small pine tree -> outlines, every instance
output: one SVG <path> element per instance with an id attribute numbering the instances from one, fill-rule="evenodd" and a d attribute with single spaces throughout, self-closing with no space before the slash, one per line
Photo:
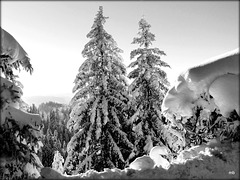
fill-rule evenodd
<path id="1" fill-rule="evenodd" d="M 52 168 L 62 174 L 64 169 L 63 167 L 64 159 L 59 151 L 55 151 L 54 154 L 54 159 L 52 164 Z"/>
<path id="2" fill-rule="evenodd" d="M 155 39 L 155 35 L 150 32 L 150 24 L 148 24 L 146 20 L 142 18 L 139 22 L 139 30 L 138 35 L 141 37 L 134 37 L 132 44 L 139 44 L 141 47 L 130 52 L 130 58 L 132 59 L 136 57 L 138 58 L 129 65 L 130 68 L 136 68 L 129 73 L 128 77 L 134 80 L 129 87 L 129 91 L 131 95 L 131 99 L 130 104 L 131 107 L 136 107 L 130 119 L 130 122 L 133 123 L 133 129 L 137 135 L 137 139 L 135 144 L 138 152 L 138 156 L 149 153 L 150 149 L 155 145 L 162 142 L 161 139 L 161 132 L 162 122 L 161 109 L 160 109 L 162 101 L 168 89 L 169 83 L 167 79 L 167 75 L 161 67 L 170 67 L 167 63 L 161 60 L 161 56 L 166 54 L 162 51 L 157 48 L 150 48 L 150 46 Z"/>
<path id="3" fill-rule="evenodd" d="M 75 80 L 75 85 L 73 89 L 76 93 L 72 100 L 73 109 L 72 110 L 70 119 L 67 126 L 74 131 L 74 135 L 68 144 L 68 156 L 65 163 L 65 171 L 70 174 L 83 172 L 90 169 L 101 171 L 105 168 L 115 168 L 113 167 L 123 168 L 125 164 L 125 160 L 128 156 L 133 146 L 127 137 L 127 133 L 123 131 L 123 126 L 127 124 L 124 111 L 122 110 L 126 108 L 128 99 L 126 91 L 127 90 L 126 69 L 122 62 L 122 57 L 118 54 L 122 52 L 118 47 L 111 35 L 104 30 L 103 25 L 108 17 L 103 17 L 103 8 L 100 7 L 95 19 L 91 30 L 86 36 L 91 39 L 85 46 L 83 52 L 82 50 L 83 57 L 87 58 L 80 67 Z"/>

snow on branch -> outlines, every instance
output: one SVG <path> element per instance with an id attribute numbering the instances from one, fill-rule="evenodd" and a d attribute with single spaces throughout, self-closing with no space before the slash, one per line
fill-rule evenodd
<path id="1" fill-rule="evenodd" d="M 97 112 L 96 125 L 96 129 L 97 127 L 95 134 L 96 132 L 96 140 L 98 140 L 100 138 L 102 130 L 101 115 L 100 109 L 98 107 Z"/>
<path id="2" fill-rule="evenodd" d="M 97 97 L 93 104 L 91 108 L 90 115 L 91 113 L 90 117 L 90 121 L 93 125 L 95 123 L 96 115 L 97 108 L 99 104 L 100 98 L 101 97 Z"/>
<path id="3" fill-rule="evenodd" d="M 8 106 L 9 105 L 14 107 L 19 108 L 19 104 L 18 101 L 20 101 L 20 97 L 21 97 L 23 93 L 21 88 L 17 86 L 12 82 L 4 78 L 0 77 L 1 88 L 0 92 L 1 100 L 1 109 Z"/>
<path id="4" fill-rule="evenodd" d="M 128 78 L 130 79 L 139 77 L 139 73 L 140 74 L 142 70 L 139 68 L 137 68 L 135 69 L 129 73 Z"/>
<path id="5" fill-rule="evenodd" d="M 15 38 L 6 31 L 5 30 L 1 28 L 1 55 L 5 55 L 10 56 L 10 59 L 8 59 L 8 63 L 11 64 L 16 63 L 14 62 L 19 61 L 20 63 L 28 72 L 29 69 L 31 73 L 33 69 L 30 63 L 30 60 L 27 54 L 20 44 L 17 42 Z"/>
<path id="6" fill-rule="evenodd" d="M 30 125 L 34 131 L 33 133 L 35 133 L 36 137 L 39 137 L 40 135 L 40 130 L 42 127 L 42 122 L 41 117 L 37 114 L 32 114 L 25 112 L 22 111 L 13 107 L 9 106 L 5 108 L 3 112 L 1 112 L 1 122 L 6 120 L 6 118 L 10 119 L 14 119 L 19 125 L 21 130 L 24 127 L 22 126 Z"/>
<path id="7" fill-rule="evenodd" d="M 112 151 L 116 153 L 121 160 L 123 163 L 124 161 L 124 159 L 122 154 L 118 146 L 114 140 L 111 134 L 109 133 L 111 132 L 107 132 L 107 135 L 111 142 L 112 147 Z"/>
<path id="8" fill-rule="evenodd" d="M 121 125 L 119 121 L 119 119 L 116 113 L 117 112 L 116 108 L 112 107 L 111 109 L 111 113 L 113 117 L 114 122 L 116 123 L 116 127 L 119 127 L 117 128 L 121 127 Z"/>
<path id="9" fill-rule="evenodd" d="M 108 103 L 105 97 L 103 95 L 102 102 L 102 110 L 104 117 L 104 122 L 103 123 L 104 125 L 109 121 L 108 116 Z"/>
<path id="10" fill-rule="evenodd" d="M 188 69 L 187 71 L 179 75 L 176 84 L 169 89 L 163 101 L 162 105 L 162 109 L 163 113 L 169 120 L 173 120 L 174 116 L 178 118 L 190 118 L 193 114 L 192 108 L 193 108 L 200 95 L 206 93 L 208 98 L 207 97 L 207 101 L 210 102 L 210 94 L 213 98 L 215 103 L 218 107 L 223 115 L 227 117 L 231 111 L 236 110 L 239 115 L 239 85 L 239 48 L 223 55 L 213 58 L 210 61 Z"/>

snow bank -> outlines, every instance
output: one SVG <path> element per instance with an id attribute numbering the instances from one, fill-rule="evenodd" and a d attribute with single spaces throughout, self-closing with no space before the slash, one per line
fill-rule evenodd
<path id="1" fill-rule="evenodd" d="M 51 168 L 42 168 L 41 173 L 42 178 L 51 179 L 115 179 L 180 179 L 239 179 L 239 143 L 231 143 L 233 144 L 222 145 L 214 148 L 198 147 L 193 148 L 188 151 L 188 155 L 182 155 L 183 161 L 173 162 L 168 170 L 161 168 L 156 167 L 152 169 L 148 169 L 136 170 L 130 168 L 126 168 L 122 170 L 118 169 L 106 169 L 102 172 L 98 172 L 94 170 L 90 170 L 85 173 L 80 174 L 71 176 L 59 173 Z"/>
<path id="2" fill-rule="evenodd" d="M 176 117 L 176 119 L 186 118 L 190 118 L 193 114 L 192 108 L 195 106 L 201 96 L 206 95 L 207 102 L 212 105 L 212 108 L 217 107 L 219 108 L 222 115 L 227 117 L 231 111 L 236 110 L 239 115 L 239 48 L 223 55 L 210 59 L 209 61 L 203 64 L 187 69 L 184 73 L 180 74 L 177 80 L 175 85 L 170 88 L 165 97 L 162 104 L 162 111 L 163 115 L 174 122 Z M 210 94 L 214 98 L 212 99 L 210 98 Z M 207 105 L 206 104 L 200 104 L 203 106 Z"/>

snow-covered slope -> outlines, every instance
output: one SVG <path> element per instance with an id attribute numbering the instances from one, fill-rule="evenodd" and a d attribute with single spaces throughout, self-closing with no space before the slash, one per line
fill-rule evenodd
<path id="1" fill-rule="evenodd" d="M 217 107 L 220 109 L 220 113 L 224 116 L 227 117 L 231 111 L 236 110 L 239 115 L 239 48 L 232 51 L 211 59 L 207 62 L 198 66 L 187 69 L 184 73 L 180 74 L 177 80 L 175 85 L 170 88 L 165 97 L 162 104 L 162 110 L 163 114 L 169 119 L 173 121 L 182 117 L 187 119 L 193 115 L 192 109 L 198 102 L 207 109 L 211 110 Z M 199 101 L 201 97 L 205 96 L 206 101 Z"/>
<path id="2" fill-rule="evenodd" d="M 71 100 L 71 96 L 70 95 L 60 94 L 59 95 L 53 96 L 49 95 L 43 96 L 27 96 L 27 95 L 22 97 L 22 98 L 26 103 L 30 105 L 34 104 L 38 107 L 41 103 L 46 103 L 50 101 L 62 104 L 67 104 L 65 105 L 69 104 L 70 100 Z"/>

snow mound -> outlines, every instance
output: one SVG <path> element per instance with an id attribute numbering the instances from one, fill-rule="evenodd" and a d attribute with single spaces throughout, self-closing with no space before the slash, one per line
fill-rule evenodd
<path id="1" fill-rule="evenodd" d="M 163 169 L 168 169 L 170 166 L 170 164 L 168 160 L 163 157 L 164 156 L 168 156 L 170 154 L 170 150 L 165 146 L 156 146 L 152 148 L 149 154 L 150 158 L 154 160 L 155 166 L 165 168 Z"/>
<path id="2" fill-rule="evenodd" d="M 200 103 L 204 108 L 210 108 L 205 105 L 211 106 L 211 108 L 219 108 L 220 112 L 223 116 L 228 117 L 231 111 L 236 110 L 239 115 L 239 48 L 220 56 L 210 59 L 210 61 L 188 69 L 177 78 L 176 84 L 171 87 L 165 96 L 162 105 L 162 112 L 164 116 L 173 122 L 176 120 L 183 118 L 190 118 L 193 114 L 192 108 Z M 200 97 L 205 95 L 208 103 L 204 103 L 199 101 Z"/>
<path id="3" fill-rule="evenodd" d="M 226 117 L 228 117 L 228 113 L 232 111 L 232 110 L 236 110 L 239 116 L 239 75 L 227 74 L 224 75 L 219 77 L 213 82 L 209 88 L 209 92 L 213 97 L 215 103 L 218 107 L 219 108 L 222 115 Z"/>
<path id="4" fill-rule="evenodd" d="M 154 146 L 150 151 L 149 156 L 147 155 L 142 156 L 137 158 L 131 163 L 129 167 L 130 169 L 139 170 L 151 169 L 155 167 L 160 167 L 166 169 L 167 169 L 170 167 L 170 163 L 166 158 L 170 158 L 169 157 L 170 153 L 170 150 L 165 146 Z M 165 158 L 163 157 L 167 157 Z"/>
<path id="5" fill-rule="evenodd" d="M 149 169 L 153 168 L 155 163 L 154 162 L 152 158 L 146 155 L 144 155 L 144 156 L 136 158 L 130 165 L 129 168 L 136 170 L 142 170 Z"/>

